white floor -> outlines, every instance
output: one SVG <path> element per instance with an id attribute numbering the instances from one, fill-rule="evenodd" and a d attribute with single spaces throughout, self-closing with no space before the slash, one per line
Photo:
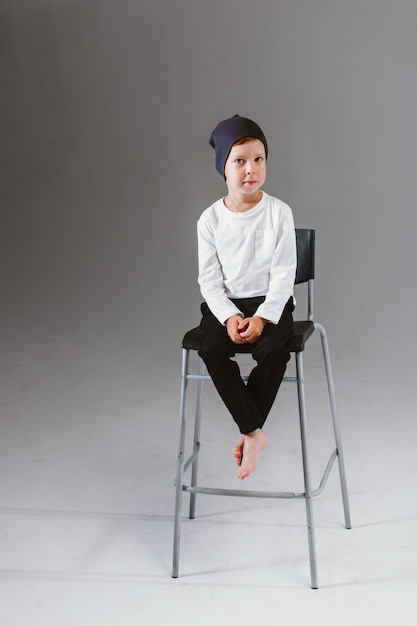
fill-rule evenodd
<path id="1" fill-rule="evenodd" d="M 197 520 L 184 519 L 179 579 L 171 579 L 173 514 L 180 360 L 179 350 L 150 350 L 133 337 L 101 333 L 45 331 L 10 326 L 1 330 L 0 513 L 0 623 L 4 626 L 118 626 L 252 624 L 276 625 L 329 624 L 407 625 L 414 623 L 417 606 L 416 393 L 407 380 L 354 369 L 342 361 L 333 365 L 346 459 L 353 528 L 345 530 L 337 475 L 333 472 L 325 493 L 314 501 L 317 543 L 319 590 L 310 590 L 304 502 L 199 497 Z M 256 473 L 246 482 L 249 488 L 301 489 L 295 388 L 285 385 L 268 421 L 269 446 Z M 211 388 L 207 387 L 201 474 L 206 483 L 239 484 L 229 450 L 238 434 Z M 306 360 L 313 471 L 317 476 L 331 445 L 324 384 L 315 354 Z"/>

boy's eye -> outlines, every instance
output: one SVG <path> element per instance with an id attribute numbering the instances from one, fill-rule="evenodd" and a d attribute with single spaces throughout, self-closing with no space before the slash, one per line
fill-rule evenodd
<path id="1" fill-rule="evenodd" d="M 256 157 L 255 161 L 257 162 L 261 162 L 263 159 L 263 157 Z"/>
<path id="2" fill-rule="evenodd" d="M 241 158 L 237 158 L 235 162 L 238 164 L 239 164 L 243 163 L 243 159 Z"/>

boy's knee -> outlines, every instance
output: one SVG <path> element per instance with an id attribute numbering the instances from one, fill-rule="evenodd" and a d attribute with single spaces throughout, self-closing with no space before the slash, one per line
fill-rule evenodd
<path id="1" fill-rule="evenodd" d="M 205 361 L 210 360 L 214 357 L 215 358 L 219 353 L 218 351 L 213 345 L 209 344 L 205 344 L 201 346 L 200 347 L 198 351 L 199 356 Z"/>
<path id="2" fill-rule="evenodd" d="M 198 353 L 205 363 L 213 361 L 217 361 L 225 358 L 229 358 L 230 354 L 226 348 L 224 349 L 220 346 L 208 343 L 200 346 Z"/>
<path id="3" fill-rule="evenodd" d="M 284 343 L 282 344 L 267 344 L 263 346 L 260 352 L 260 356 L 262 360 L 266 359 L 272 361 L 281 363 L 286 362 L 290 359 L 290 353 L 288 349 Z"/>

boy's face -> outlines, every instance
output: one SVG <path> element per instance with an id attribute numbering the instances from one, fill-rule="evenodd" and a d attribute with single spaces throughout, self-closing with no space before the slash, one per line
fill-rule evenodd
<path id="1" fill-rule="evenodd" d="M 257 138 L 247 143 L 233 145 L 225 165 L 225 172 L 226 182 L 229 193 L 238 194 L 249 197 L 259 191 L 266 179 L 266 160 L 264 144 Z"/>

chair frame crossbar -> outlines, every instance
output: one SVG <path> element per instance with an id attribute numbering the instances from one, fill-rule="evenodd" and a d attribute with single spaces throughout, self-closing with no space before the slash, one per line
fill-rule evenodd
<path id="1" fill-rule="evenodd" d="M 304 382 L 303 348 L 295 352 L 296 376 L 285 376 L 282 381 L 296 383 L 297 387 L 304 486 L 304 492 L 284 491 L 265 491 L 208 487 L 198 485 L 198 462 L 201 445 L 200 441 L 203 383 L 211 378 L 207 373 L 203 362 L 199 357 L 199 374 L 189 373 L 189 358 L 192 348 L 182 347 L 182 364 L 177 469 L 174 483 L 176 492 L 175 501 L 174 533 L 172 577 L 177 578 L 179 574 L 180 530 L 181 524 L 182 496 L 184 492 L 190 493 L 189 518 L 194 520 L 197 494 L 208 495 L 273 499 L 305 499 L 306 510 L 311 587 L 317 590 L 318 584 L 316 550 L 312 500 L 323 492 L 335 462 L 337 459 L 344 514 L 345 528 L 351 528 L 351 521 L 343 449 L 334 386 L 327 335 L 324 327 L 314 321 L 314 331 L 320 332 L 330 406 L 335 445 L 329 457 L 318 487 L 312 489 L 307 430 L 307 417 Z M 185 459 L 185 445 L 187 402 L 187 389 L 189 381 L 197 381 L 197 386 L 193 444 L 191 454 Z M 313 322 L 313 277 L 308 279 L 308 320 Z M 191 466 L 191 475 L 189 484 L 184 484 L 184 477 Z M 246 381 L 248 376 L 241 376 Z"/>

